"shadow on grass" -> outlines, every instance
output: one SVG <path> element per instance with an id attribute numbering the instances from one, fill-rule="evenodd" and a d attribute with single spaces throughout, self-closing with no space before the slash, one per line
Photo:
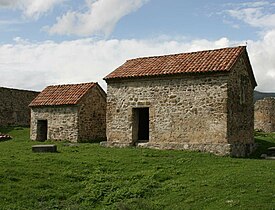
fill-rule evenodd
<path id="1" fill-rule="evenodd" d="M 106 141 L 106 139 L 104 138 L 97 138 L 99 139 L 94 139 L 90 140 L 92 139 L 88 140 L 80 140 L 79 143 L 84 143 L 99 144 L 101 142 Z"/>
<path id="2" fill-rule="evenodd" d="M 25 128 L 29 128 L 29 126 L 6 126 L 4 127 L 0 127 L 0 133 L 4 134 L 8 134 L 10 132 L 14 130 L 23 130 Z"/>
<path id="3" fill-rule="evenodd" d="M 259 137 L 255 136 L 255 143 L 258 145 L 256 151 L 250 156 L 248 157 L 251 159 L 262 159 L 261 156 L 262 154 L 266 154 L 268 148 L 271 147 L 275 147 L 275 141 L 273 140 L 274 141 L 262 139 Z"/>
<path id="4" fill-rule="evenodd" d="M 5 138 L 1 139 L 0 140 L 0 144 L 2 142 L 11 141 L 13 139 L 11 138 L 3 139 Z"/>

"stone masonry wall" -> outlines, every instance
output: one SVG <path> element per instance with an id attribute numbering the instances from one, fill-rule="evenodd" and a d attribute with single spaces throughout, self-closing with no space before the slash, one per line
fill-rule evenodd
<path id="1" fill-rule="evenodd" d="M 228 154 L 230 149 L 227 140 L 227 84 L 228 76 L 220 74 L 218 76 L 201 74 L 182 78 L 178 77 L 153 78 L 117 81 L 108 81 L 107 104 L 107 145 L 124 146 L 136 144 L 133 140 L 133 108 L 149 107 L 149 141 L 145 146 L 157 148 L 172 148 L 197 150 L 213 152 L 219 154 Z"/>
<path id="2" fill-rule="evenodd" d="M 106 93 L 98 87 L 94 87 L 87 93 L 81 101 L 79 107 L 79 140 L 81 141 L 92 140 L 106 140 Z"/>
<path id="3" fill-rule="evenodd" d="M 228 85 L 228 142 L 233 145 L 231 153 L 232 156 L 246 156 L 253 152 L 254 146 L 254 116 L 253 95 L 254 87 L 249 76 L 246 63 L 246 58 L 244 54 L 237 62 L 234 67 L 230 73 L 230 79 Z"/>
<path id="4" fill-rule="evenodd" d="M 48 124 L 48 128 L 47 139 L 54 140 L 68 140 L 72 142 L 77 142 L 78 138 L 78 106 L 58 106 L 56 107 L 31 107 L 31 129 L 30 138 L 33 140 L 37 140 L 37 120 L 47 120 Z"/>
<path id="5" fill-rule="evenodd" d="M 255 120 L 255 129 L 261 130 L 265 132 L 275 132 L 275 98 L 265 98 L 265 99 L 257 101 L 254 106 L 255 106 L 255 110 L 254 114 Z"/>
<path id="6" fill-rule="evenodd" d="M 33 99 L 39 94 L 39 92 L 13 89 L 0 87 L 0 126 L 17 125 L 24 126 L 28 126 L 30 123 L 30 110 L 28 106 Z"/>

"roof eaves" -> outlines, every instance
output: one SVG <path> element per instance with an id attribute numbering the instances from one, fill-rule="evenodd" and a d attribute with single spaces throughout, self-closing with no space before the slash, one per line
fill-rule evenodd
<path id="1" fill-rule="evenodd" d="M 182 72 L 173 73 L 169 73 L 163 74 L 165 73 L 157 74 L 139 75 L 130 75 L 119 77 L 113 77 L 105 79 L 104 77 L 105 82 L 106 81 L 111 81 L 125 79 L 129 79 L 146 78 L 162 77 L 171 76 L 188 75 L 208 74 L 222 73 L 226 73 L 230 72 L 231 69 L 226 69 L 228 70 L 218 70 L 200 71 L 201 72 L 196 71 Z"/>

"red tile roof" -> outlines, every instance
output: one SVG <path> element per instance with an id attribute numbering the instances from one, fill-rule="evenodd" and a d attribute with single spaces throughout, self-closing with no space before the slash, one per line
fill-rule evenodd
<path id="1" fill-rule="evenodd" d="M 29 106 L 31 107 L 36 106 L 46 106 L 65 105 L 73 105 L 77 104 L 82 97 L 86 94 L 88 90 L 98 84 L 96 83 L 83 83 L 81 84 L 57 85 L 51 86 L 46 87 L 30 104 Z"/>
<path id="2" fill-rule="evenodd" d="M 119 78 L 141 77 L 148 76 L 166 75 L 188 73 L 193 73 L 225 71 L 229 71 L 238 58 L 242 52 L 246 50 L 246 46 L 240 46 L 236 47 L 211 50 L 194 52 L 160 56 L 149 57 L 139 58 L 128 60 L 121 66 L 116 69 L 104 78 L 105 80 Z"/>

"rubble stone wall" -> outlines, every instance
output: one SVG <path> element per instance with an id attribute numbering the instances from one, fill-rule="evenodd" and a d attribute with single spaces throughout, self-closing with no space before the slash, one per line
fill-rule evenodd
<path id="1" fill-rule="evenodd" d="M 25 90 L 21 90 L 6 88 L 0 87 L 0 126 L 11 126 L 9 125 L 29 126 L 30 124 L 30 109 L 28 106 L 33 99 L 40 93 L 38 92 Z"/>
<path id="2" fill-rule="evenodd" d="M 90 89 L 89 91 L 84 97 L 81 101 L 79 107 L 79 141 L 96 140 L 106 140 L 106 94 L 104 91 L 97 87 Z"/>
<path id="3" fill-rule="evenodd" d="M 265 132 L 275 132 L 275 98 L 264 98 L 266 99 L 258 100 L 255 104 L 255 110 L 254 114 L 255 120 L 255 129 L 264 131 Z"/>
<path id="4" fill-rule="evenodd" d="M 33 140 L 38 140 L 39 130 L 38 132 L 37 127 L 38 120 L 47 120 L 48 127 L 47 130 L 47 139 L 52 140 L 67 140 L 73 142 L 77 142 L 78 138 L 78 106 L 59 106 L 55 107 L 53 106 L 45 107 L 32 107 L 31 112 L 31 129 L 30 138 Z"/>
<path id="5" fill-rule="evenodd" d="M 227 144 L 227 84 L 228 76 L 220 74 L 212 76 L 206 75 L 197 75 L 180 78 L 180 77 L 125 80 L 122 82 L 108 81 L 107 100 L 107 137 L 108 145 L 124 146 L 136 144 L 133 139 L 133 108 L 149 107 L 149 140 L 148 145 L 158 148 L 166 148 L 175 147 L 179 149 L 183 148 L 194 147 L 198 148 L 202 145 L 207 145 L 211 144 L 211 150 L 215 153 L 219 153 L 215 148 L 215 144 L 219 149 L 221 144 Z"/>
<path id="6" fill-rule="evenodd" d="M 251 81 L 250 77 L 248 73 L 245 56 L 244 54 L 237 62 L 234 67 L 230 73 L 230 79 L 228 83 L 228 144 L 236 145 L 232 149 L 232 153 L 236 156 L 246 156 L 253 152 L 253 150 L 248 150 L 254 148 L 254 110 L 253 97 L 254 87 Z"/>

